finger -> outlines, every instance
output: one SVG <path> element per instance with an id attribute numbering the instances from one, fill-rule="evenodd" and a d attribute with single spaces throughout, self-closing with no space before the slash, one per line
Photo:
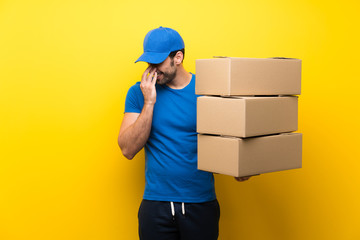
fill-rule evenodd
<path id="1" fill-rule="evenodd" d="M 156 68 L 155 67 L 151 69 L 150 74 L 154 74 L 156 72 Z"/>
<path id="2" fill-rule="evenodd" d="M 155 85 L 157 80 L 157 73 L 156 71 L 152 80 L 153 85 Z"/>
<path id="3" fill-rule="evenodd" d="M 153 69 L 152 69 L 147 79 L 147 80 L 151 82 L 153 78 L 155 71 L 156 73 L 156 68 L 155 68 Z"/>
<path id="4" fill-rule="evenodd" d="M 240 182 L 245 181 L 249 179 L 249 177 L 235 177 L 236 180 Z"/>
<path id="5" fill-rule="evenodd" d="M 145 71 L 144 73 L 146 77 L 147 76 L 151 70 L 152 69 L 150 65 Z"/>
<path id="6" fill-rule="evenodd" d="M 149 66 L 144 72 L 142 76 L 142 80 L 145 80 L 147 76 L 151 69 L 151 66 Z"/>

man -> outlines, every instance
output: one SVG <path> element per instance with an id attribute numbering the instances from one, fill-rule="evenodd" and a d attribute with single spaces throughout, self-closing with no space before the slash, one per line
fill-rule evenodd
<path id="1" fill-rule="evenodd" d="M 159 27 L 150 31 L 144 38 L 144 52 L 136 62 L 143 61 L 149 64 L 142 76 L 141 83 L 137 83 L 129 89 L 125 104 L 125 112 L 118 139 L 118 143 L 125 158 L 132 159 L 145 146 L 145 175 L 146 181 L 143 199 L 139 209 L 139 235 L 142 240 L 180 239 L 185 240 L 210 240 L 218 238 L 218 225 L 220 214 L 220 208 L 215 194 L 213 173 L 197 170 L 196 96 L 195 91 L 195 75 L 186 71 L 183 66 L 184 52 L 184 43 L 179 33 L 172 29 L 163 27 Z M 239 181 L 246 180 L 250 177 L 238 178 Z"/>

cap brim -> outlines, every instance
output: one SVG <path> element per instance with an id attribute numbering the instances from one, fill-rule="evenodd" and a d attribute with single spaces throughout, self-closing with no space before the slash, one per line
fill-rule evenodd
<path id="1" fill-rule="evenodd" d="M 134 62 L 140 62 L 140 61 L 149 63 L 153 64 L 157 64 L 162 62 L 167 58 L 169 54 L 168 52 L 164 53 L 146 52 L 145 52 Z"/>

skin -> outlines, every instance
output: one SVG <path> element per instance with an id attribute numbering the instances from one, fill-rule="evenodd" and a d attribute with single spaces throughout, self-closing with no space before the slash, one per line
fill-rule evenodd
<path id="1" fill-rule="evenodd" d="M 149 64 L 148 68 L 143 73 L 140 85 L 140 87 L 144 97 L 144 105 L 141 113 L 125 113 L 122 122 L 118 138 L 118 144 L 124 156 L 130 160 L 144 147 L 149 137 L 151 129 L 154 105 L 156 102 L 156 91 L 155 84 L 164 84 L 173 89 L 181 89 L 185 87 L 190 83 L 192 76 L 193 75 L 185 70 L 182 63 L 184 57 L 182 52 L 178 51 L 172 60 L 169 56 L 161 64 Z M 238 181 L 245 181 L 251 178 L 250 177 L 234 178 Z"/>
<path id="2" fill-rule="evenodd" d="M 125 113 L 121 126 L 118 138 L 118 144 L 124 156 L 130 160 L 144 147 L 149 137 L 151 128 L 154 104 L 156 103 L 156 91 L 155 84 L 165 84 L 169 87 L 175 89 L 179 89 L 183 88 L 189 84 L 192 77 L 191 73 L 187 72 L 182 65 L 183 55 L 180 50 L 173 58 L 167 57 L 162 63 L 154 65 L 150 64 L 148 68 L 143 73 L 140 87 L 144 97 L 144 106 L 140 114 L 136 113 Z"/>
<path id="3" fill-rule="evenodd" d="M 250 177 L 256 176 L 260 175 L 258 174 L 254 175 L 241 177 L 234 177 L 235 179 L 236 180 L 240 182 L 246 181 L 250 179 Z"/>

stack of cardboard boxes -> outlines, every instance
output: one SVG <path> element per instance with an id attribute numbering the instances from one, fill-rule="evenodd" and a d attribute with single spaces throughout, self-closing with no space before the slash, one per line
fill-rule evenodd
<path id="1" fill-rule="evenodd" d="M 258 59 L 252 58 L 215 58 L 213 59 L 202 59 L 196 60 L 196 94 L 205 96 L 198 97 L 197 104 L 198 159 L 198 169 L 237 177 L 298 168 L 302 167 L 302 133 L 291 133 L 297 130 L 298 120 L 298 97 L 293 95 L 299 95 L 301 91 L 301 60 L 297 59 L 279 58 Z"/>

